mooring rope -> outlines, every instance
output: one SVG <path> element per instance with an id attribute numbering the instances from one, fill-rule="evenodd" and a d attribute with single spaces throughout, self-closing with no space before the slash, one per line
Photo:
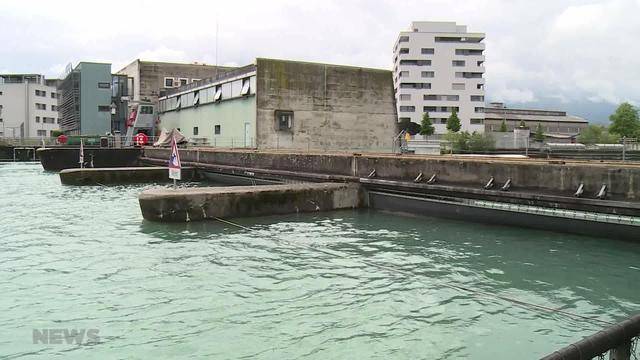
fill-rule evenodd
<path id="1" fill-rule="evenodd" d="M 511 297 L 487 292 L 460 285 L 457 285 L 446 282 L 438 282 L 443 286 L 459 291 L 475 295 L 493 298 L 505 301 L 529 310 L 535 310 L 550 313 L 556 313 L 570 318 L 588 321 L 594 324 L 603 325 L 614 325 L 615 323 L 593 317 L 586 316 L 559 309 L 532 303 Z M 284 242 L 295 247 L 305 248 L 310 250 L 345 259 L 356 260 L 346 254 L 339 252 L 315 247 L 300 243 L 296 243 L 282 239 L 272 234 L 265 234 L 279 242 Z M 416 276 L 412 272 L 400 269 L 396 267 L 385 265 L 362 259 L 356 259 L 361 263 L 391 272 L 408 276 Z M 215 220 L 238 228 L 252 232 L 256 232 L 256 230 L 218 217 L 214 217 Z M 426 285 L 431 285 L 422 281 L 421 282 Z"/>

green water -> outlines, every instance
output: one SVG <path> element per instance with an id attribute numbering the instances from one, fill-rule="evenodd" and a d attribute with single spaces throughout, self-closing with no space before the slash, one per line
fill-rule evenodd
<path id="1" fill-rule="evenodd" d="M 142 221 L 136 195 L 147 186 L 85 187 L 61 187 L 57 174 L 43 172 L 38 164 L 0 164 L 0 357 L 15 358 L 256 358 L 261 359 L 306 358 L 490 359 L 537 358 L 600 329 L 599 325 L 552 313 L 537 311 L 492 297 L 475 295 L 444 286 L 448 284 L 473 288 L 608 321 L 618 320 L 640 311 L 640 245 L 628 242 L 420 217 L 405 217 L 373 211 L 353 211 L 233 220 L 251 229 L 245 230 L 217 222 L 182 224 L 158 224 Z M 34 344 L 33 329 L 98 329 L 99 341 L 80 344 Z"/>

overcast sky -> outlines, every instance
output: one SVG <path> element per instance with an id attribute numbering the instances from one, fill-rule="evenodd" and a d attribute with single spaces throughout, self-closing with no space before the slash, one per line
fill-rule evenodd
<path id="1" fill-rule="evenodd" d="M 512 106 L 563 109 L 596 122 L 606 122 L 609 113 L 623 100 L 640 106 L 640 0 L 581 1 L 545 0 L 530 1 L 454 0 L 403 1 L 395 0 L 249 1 L 165 1 L 109 0 L 105 2 L 75 1 L 0 0 L 0 73 L 35 72 L 57 77 L 69 62 L 88 61 L 111 62 L 115 71 L 137 58 L 147 60 L 216 63 L 216 24 L 218 24 L 218 64 L 245 65 L 257 57 L 272 57 L 391 69 L 393 45 L 399 31 L 408 29 L 411 21 L 454 21 L 468 26 L 469 31 L 486 33 L 486 79 L 487 101 L 503 101 Z"/>

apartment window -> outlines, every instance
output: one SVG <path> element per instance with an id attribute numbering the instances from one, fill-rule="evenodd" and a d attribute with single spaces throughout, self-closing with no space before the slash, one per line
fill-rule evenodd
<path id="1" fill-rule="evenodd" d="M 437 107 L 433 106 L 424 106 L 423 108 L 423 112 L 433 112 L 437 111 Z"/>
<path id="2" fill-rule="evenodd" d="M 193 127 L 193 135 L 195 136 L 199 135 L 199 128 L 197 127 Z"/>
<path id="3" fill-rule="evenodd" d="M 421 50 L 421 54 L 427 55 L 431 55 L 434 54 L 434 49 L 432 48 L 422 48 Z"/>
<path id="4" fill-rule="evenodd" d="M 408 77 L 409 75 L 409 71 L 400 71 L 399 76 L 400 77 Z"/>
<path id="5" fill-rule="evenodd" d="M 431 60 L 400 60 L 400 65 L 422 66 L 429 66 L 432 64 Z"/>
<path id="6" fill-rule="evenodd" d="M 37 130 L 37 136 L 46 136 L 46 130 Z"/>
<path id="7" fill-rule="evenodd" d="M 479 67 L 483 65 L 484 63 L 484 61 L 477 61 L 477 66 Z"/>
<path id="8" fill-rule="evenodd" d="M 399 88 L 418 89 L 431 89 L 431 83 L 401 83 Z"/>
<path id="9" fill-rule="evenodd" d="M 201 79 L 196 78 L 192 78 L 191 81 L 193 83 L 200 81 Z"/>
<path id="10" fill-rule="evenodd" d="M 455 52 L 456 55 L 468 56 L 471 55 L 481 55 L 483 54 L 483 50 L 473 49 L 456 49 Z"/>
<path id="11" fill-rule="evenodd" d="M 35 117 L 35 122 L 38 123 L 40 123 L 40 117 L 38 116 Z"/>
<path id="12" fill-rule="evenodd" d="M 174 78 L 169 77 L 165 77 L 164 80 L 164 87 L 167 88 L 174 87 Z"/>
<path id="13" fill-rule="evenodd" d="M 51 105 L 51 111 L 57 111 L 57 106 L 55 105 Z"/>
<path id="14" fill-rule="evenodd" d="M 109 105 L 98 105 L 98 111 L 101 112 L 110 112 L 111 108 Z"/>
<path id="15" fill-rule="evenodd" d="M 446 118 L 440 118 L 440 124 L 446 124 L 448 119 Z"/>
<path id="16" fill-rule="evenodd" d="M 400 106 L 400 112 L 415 112 L 415 106 Z"/>
<path id="17" fill-rule="evenodd" d="M 463 83 L 453 83 L 452 86 L 452 90 L 465 90 L 465 84 Z"/>
<path id="18" fill-rule="evenodd" d="M 484 119 L 473 118 L 471 119 L 470 120 L 470 124 L 477 125 L 482 125 L 484 123 Z"/>
<path id="19" fill-rule="evenodd" d="M 288 111 L 276 110 L 275 114 L 276 120 L 276 130 L 281 131 L 289 131 L 292 129 L 293 125 L 293 113 L 292 111 Z"/>
<path id="20" fill-rule="evenodd" d="M 411 95 L 409 94 L 400 94 L 400 100 L 403 101 L 410 101 L 411 99 Z"/>
<path id="21" fill-rule="evenodd" d="M 51 92 L 51 98 L 56 98 L 57 97 L 57 93 L 53 92 Z"/>
<path id="22" fill-rule="evenodd" d="M 409 36 L 400 36 L 399 41 L 399 42 L 403 43 L 401 42 L 409 42 Z"/>
<path id="23" fill-rule="evenodd" d="M 105 82 L 98 82 L 98 88 L 101 89 L 110 89 L 111 87 L 111 83 Z"/>
<path id="24" fill-rule="evenodd" d="M 439 96 L 437 95 L 432 95 L 428 94 L 430 95 L 423 95 L 423 100 L 438 100 Z"/>
<path id="25" fill-rule="evenodd" d="M 399 52 L 401 54 L 409 54 L 409 49 L 407 48 L 401 48 Z"/>
<path id="26" fill-rule="evenodd" d="M 51 117 L 43 117 L 42 119 L 42 123 L 45 124 L 55 124 L 55 119 Z"/>
<path id="27" fill-rule="evenodd" d="M 241 96 L 248 95 L 250 91 L 250 78 L 245 78 L 244 80 L 243 78 L 242 88 L 240 94 Z"/>
<path id="28" fill-rule="evenodd" d="M 46 104 L 36 103 L 36 109 L 41 110 L 46 110 L 47 108 Z"/>
<path id="29" fill-rule="evenodd" d="M 220 135 L 221 133 L 221 125 L 215 125 L 214 128 L 214 135 Z"/>
<path id="30" fill-rule="evenodd" d="M 484 111 L 484 107 L 475 107 L 474 110 L 477 113 L 483 113 Z"/>
<path id="31" fill-rule="evenodd" d="M 471 101 L 477 101 L 481 102 L 484 101 L 484 96 L 478 95 L 471 95 L 470 98 Z"/>
<path id="32" fill-rule="evenodd" d="M 435 74 L 434 71 L 422 71 L 421 74 L 422 77 L 425 78 L 433 78 Z"/>
<path id="33" fill-rule="evenodd" d="M 0 96 L 4 95 L 3 94 L 2 90 L 1 92 L 0 90 Z"/>
<path id="34" fill-rule="evenodd" d="M 46 91 L 40 90 L 35 90 L 35 95 L 37 96 L 46 97 Z"/>
<path id="35" fill-rule="evenodd" d="M 465 61 L 463 60 L 453 60 L 452 62 L 452 66 L 457 67 L 461 67 L 465 66 Z"/>
<path id="36" fill-rule="evenodd" d="M 484 84 L 477 84 L 477 89 L 480 90 L 484 89 Z"/>
<path id="37" fill-rule="evenodd" d="M 188 84 L 188 79 L 186 78 L 179 78 L 179 86 L 184 86 Z"/>

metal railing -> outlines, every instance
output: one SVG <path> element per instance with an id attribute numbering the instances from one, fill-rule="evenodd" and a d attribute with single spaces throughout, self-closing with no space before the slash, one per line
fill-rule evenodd
<path id="1" fill-rule="evenodd" d="M 640 355 L 637 346 L 640 336 L 640 313 L 630 318 L 596 333 L 544 357 L 543 360 L 579 360 L 599 358 L 604 359 L 606 354 L 609 353 L 609 359 L 624 360 L 638 359 Z"/>
<path id="2" fill-rule="evenodd" d="M 249 65 L 235 69 L 226 71 L 224 69 L 220 69 L 221 72 L 216 76 L 208 78 L 195 82 L 175 88 L 168 89 L 164 95 L 165 96 L 169 96 L 177 93 L 186 91 L 209 84 L 217 82 L 234 77 L 242 75 L 255 70 L 257 66 L 253 65 Z"/>

